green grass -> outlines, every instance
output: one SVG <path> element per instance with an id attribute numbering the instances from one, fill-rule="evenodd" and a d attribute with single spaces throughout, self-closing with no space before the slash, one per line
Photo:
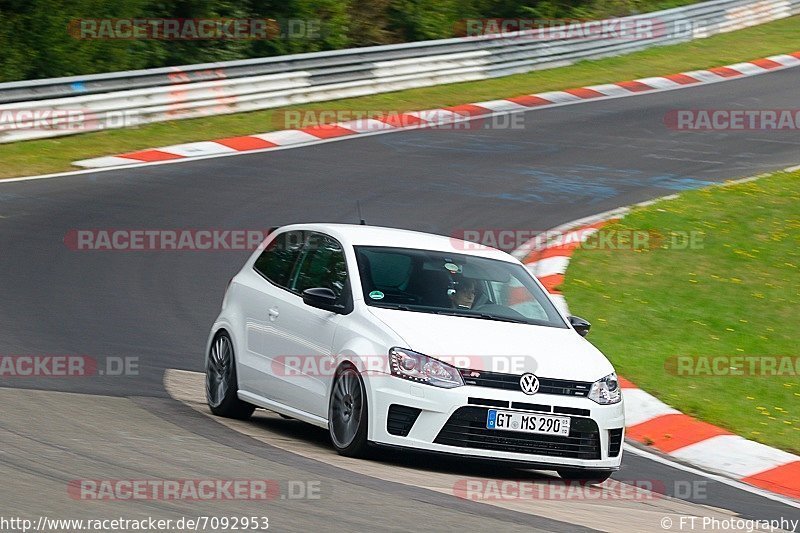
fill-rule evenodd
<path id="1" fill-rule="evenodd" d="M 759 26 L 679 45 L 658 48 L 615 58 L 582 62 L 572 66 L 483 81 L 445 85 L 279 109 L 149 125 L 143 127 L 84 134 L 53 139 L 22 142 L 0 145 L 0 178 L 71 170 L 71 161 L 173 144 L 265 132 L 284 128 L 278 117 L 287 109 L 320 110 L 324 109 L 406 111 L 424 109 L 601 83 L 606 83 L 724 65 L 775 54 L 795 51 L 800 48 L 797 36 L 800 29 L 800 17 L 794 17 Z"/>
<path id="2" fill-rule="evenodd" d="M 611 358 L 619 373 L 673 407 L 745 437 L 796 453 L 800 452 L 800 380 L 797 375 L 769 376 L 679 376 L 664 363 L 673 356 L 799 356 L 797 319 L 800 306 L 800 172 L 775 174 L 752 182 L 687 192 L 678 198 L 639 209 L 607 229 L 689 232 L 699 232 L 703 243 L 688 251 L 663 247 L 638 251 L 580 249 L 574 255 L 563 288 L 572 312 L 595 324 L 590 339 Z"/>

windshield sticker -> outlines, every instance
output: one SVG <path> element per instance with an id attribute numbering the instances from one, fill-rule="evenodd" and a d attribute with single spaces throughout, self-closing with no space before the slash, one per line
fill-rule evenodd
<path id="1" fill-rule="evenodd" d="M 380 300 L 384 298 L 384 293 L 380 291 L 376 290 L 369 293 L 369 297 L 374 300 Z"/>
<path id="2" fill-rule="evenodd" d="M 450 262 L 446 263 L 445 263 L 444 267 L 449 271 L 453 273 L 459 273 L 461 272 L 461 268 L 460 266 Z"/>

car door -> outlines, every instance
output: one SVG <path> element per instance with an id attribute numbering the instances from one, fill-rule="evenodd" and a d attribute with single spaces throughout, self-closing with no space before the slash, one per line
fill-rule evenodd
<path id="1" fill-rule="evenodd" d="M 292 405 L 317 416 L 327 418 L 327 387 L 335 370 L 336 354 L 331 352 L 336 330 L 345 315 L 308 306 L 302 301 L 302 293 L 305 289 L 322 287 L 332 289 L 347 313 L 353 305 L 344 251 L 340 243 L 331 237 L 320 233 L 312 233 L 306 236 L 306 244 L 294 272 L 290 287 L 292 296 L 283 301 L 277 321 L 285 335 L 284 344 L 287 348 L 283 354 L 284 370 L 284 385 L 288 387 Z"/>
<path id="2" fill-rule="evenodd" d="M 289 287 L 293 279 L 294 272 L 305 243 L 305 236 L 303 231 L 292 231 L 279 234 L 271 241 L 254 263 L 250 271 L 242 273 L 240 295 L 238 300 L 241 304 L 245 329 L 243 342 L 244 348 L 238 359 L 242 369 L 238 377 L 240 388 L 271 400 L 286 404 L 291 398 L 282 378 L 283 369 L 279 356 L 291 348 L 281 328 L 280 313 L 287 298 L 296 299 Z"/>

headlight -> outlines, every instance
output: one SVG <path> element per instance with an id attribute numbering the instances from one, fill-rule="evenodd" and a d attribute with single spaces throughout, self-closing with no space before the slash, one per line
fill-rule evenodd
<path id="1" fill-rule="evenodd" d="M 406 349 L 394 347 L 389 352 L 391 374 L 398 377 L 421 383 L 444 388 L 453 388 L 465 385 L 460 372 L 454 367 L 431 357 Z"/>
<path id="2" fill-rule="evenodd" d="M 589 393 L 588 398 L 602 405 L 614 404 L 621 401 L 621 390 L 617 378 L 616 373 L 612 373 L 593 383 Z"/>

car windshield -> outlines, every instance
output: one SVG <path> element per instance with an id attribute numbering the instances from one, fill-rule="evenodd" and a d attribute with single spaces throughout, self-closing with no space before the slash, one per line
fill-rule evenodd
<path id="1" fill-rule="evenodd" d="M 460 316 L 563 328 L 568 326 L 548 297 L 522 265 L 470 255 L 445 252 L 387 247 L 371 247 L 359 246 L 355 248 L 365 303 L 370 306 L 410 311 Z"/>

